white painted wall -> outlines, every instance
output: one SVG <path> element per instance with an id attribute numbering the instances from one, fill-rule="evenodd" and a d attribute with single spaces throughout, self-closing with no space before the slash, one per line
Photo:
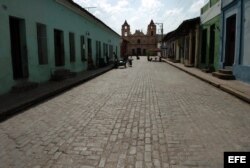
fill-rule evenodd
<path id="1" fill-rule="evenodd" d="M 201 23 L 203 24 L 208 21 L 219 15 L 221 12 L 221 0 L 219 1 L 204 13 L 201 15 Z"/>
<path id="2" fill-rule="evenodd" d="M 250 40 L 250 1 L 248 0 L 244 0 L 244 9 L 245 13 L 244 11 L 243 27 L 244 31 L 243 29 L 243 55 L 242 64 L 245 65 L 250 65 L 250 46 L 249 48 Z"/>

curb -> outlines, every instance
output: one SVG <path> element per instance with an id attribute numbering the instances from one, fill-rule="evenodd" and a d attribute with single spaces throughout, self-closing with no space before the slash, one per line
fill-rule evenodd
<path id="1" fill-rule="evenodd" d="M 211 85 L 215 87 L 220 89 L 221 90 L 234 96 L 245 102 L 250 103 L 250 97 L 245 96 L 245 95 L 238 91 L 225 85 L 211 81 L 208 79 L 202 77 L 193 73 L 182 68 L 177 66 L 170 62 L 164 59 L 161 59 L 166 63 L 167 63 L 172 66 L 191 75 Z"/>
<path id="2" fill-rule="evenodd" d="M 32 99 L 30 99 L 25 102 L 18 104 L 15 106 L 11 108 L 4 111 L 1 111 L 0 116 L 0 122 L 4 121 L 17 114 L 22 113 L 25 109 L 29 109 L 28 108 L 38 104 L 64 92 L 69 90 L 75 87 L 99 76 L 113 69 L 113 67 L 109 67 L 103 71 L 94 73 L 78 81 L 77 81 L 65 86 L 46 93 Z"/>

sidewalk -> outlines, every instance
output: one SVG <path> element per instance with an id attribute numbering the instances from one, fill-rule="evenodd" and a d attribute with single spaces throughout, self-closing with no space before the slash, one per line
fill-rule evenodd
<path id="1" fill-rule="evenodd" d="M 41 84 L 37 87 L 28 91 L 15 93 L 11 92 L 0 96 L 0 121 L 2 121 L 23 110 L 27 109 L 27 108 L 39 103 L 61 93 L 74 87 L 98 76 L 112 69 L 114 65 L 111 65 L 106 67 L 97 69 L 98 70 L 85 71 L 77 74 L 76 77 L 70 78 L 64 80 L 59 82 L 57 81 L 51 81 Z"/>
<path id="2" fill-rule="evenodd" d="M 213 77 L 211 73 L 205 73 L 200 70 L 201 69 L 186 67 L 180 63 L 174 63 L 165 59 L 161 59 L 165 62 L 183 71 L 200 79 L 222 90 L 237 97 L 242 100 L 248 103 L 250 103 L 250 84 L 245 83 L 237 80 L 224 80 Z"/>

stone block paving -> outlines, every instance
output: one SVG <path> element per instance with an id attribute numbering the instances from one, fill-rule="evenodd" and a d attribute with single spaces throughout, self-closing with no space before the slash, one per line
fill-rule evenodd
<path id="1" fill-rule="evenodd" d="M 37 168 L 62 168 L 66 167 L 83 168 L 209 168 L 223 167 L 223 151 L 250 151 L 250 105 L 165 63 L 147 62 L 144 57 L 140 60 L 134 60 L 132 68 L 113 70 L 103 75 L 77 87 L 26 111 L 10 119 L 0 123 L 0 167 Z"/>

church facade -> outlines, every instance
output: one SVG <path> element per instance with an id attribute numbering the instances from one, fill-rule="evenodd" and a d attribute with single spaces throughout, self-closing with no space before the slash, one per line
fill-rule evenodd
<path id="1" fill-rule="evenodd" d="M 144 56 L 150 54 L 157 49 L 157 42 L 156 25 L 152 19 L 149 25 L 148 24 L 147 33 L 145 34 L 140 30 L 136 30 L 134 34 L 131 34 L 130 29 L 130 25 L 129 25 L 126 20 L 122 26 L 121 32 L 123 41 L 124 43 L 124 40 L 127 44 L 126 45 L 126 49 L 124 49 L 124 53 L 120 53 L 123 55 L 127 55 L 131 56 L 135 55 Z"/>

